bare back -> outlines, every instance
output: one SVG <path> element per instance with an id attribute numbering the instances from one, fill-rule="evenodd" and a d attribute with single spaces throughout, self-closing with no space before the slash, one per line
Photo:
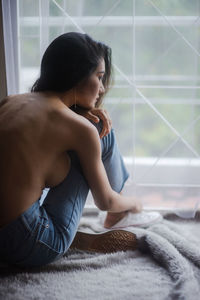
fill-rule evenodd
<path id="1" fill-rule="evenodd" d="M 43 96 L 39 93 L 32 93 L 28 94 L 12 96 L 6 98 L 0 102 L 0 163 L 1 169 L 0 192 L 0 228 L 16 218 L 36 201 L 40 196 L 44 187 L 50 187 L 55 186 L 61 182 L 67 175 L 70 167 L 70 160 L 66 151 L 70 148 L 70 134 L 68 139 L 63 137 L 63 130 L 68 131 L 63 128 L 62 119 L 62 110 L 64 109 L 60 103 L 54 99 L 49 99 Z M 70 109 L 66 107 L 66 110 L 70 111 Z"/>

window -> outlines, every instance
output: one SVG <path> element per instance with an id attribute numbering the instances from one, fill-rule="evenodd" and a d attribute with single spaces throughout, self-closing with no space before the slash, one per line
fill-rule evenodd
<path id="1" fill-rule="evenodd" d="M 42 55 L 48 44 L 58 35 L 70 31 L 79 31 L 86 32 L 96 39 L 104 41 L 112 47 L 115 76 L 115 84 L 105 99 L 105 106 L 110 113 L 116 132 L 120 149 L 131 175 L 127 189 L 127 193 L 134 193 L 142 198 L 146 207 L 157 207 L 172 208 L 176 207 L 189 208 L 197 207 L 200 199 L 200 161 L 199 157 L 200 151 L 200 52 L 200 2 L 196 0 L 120 0 L 34 0 L 18 0 L 19 75 L 20 92 L 27 92 L 39 74 L 39 68 Z"/>

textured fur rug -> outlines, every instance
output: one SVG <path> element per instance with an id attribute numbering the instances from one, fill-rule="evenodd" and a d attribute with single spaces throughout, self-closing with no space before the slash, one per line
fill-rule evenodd
<path id="1" fill-rule="evenodd" d="M 133 299 L 140 300 L 150 300 L 175 299 L 196 300 L 200 300 L 200 218 L 198 215 L 195 220 L 183 220 L 173 215 L 169 215 L 164 218 L 162 222 L 145 229 L 132 228 L 131 230 L 136 233 L 139 240 L 139 249 L 135 251 L 119 252 L 112 254 L 106 254 L 86 253 L 78 251 L 69 251 L 68 254 L 59 261 L 37 269 L 24 271 L 1 264 L 0 267 L 0 299 L 9 300 L 26 300 L 30 299 L 67 300 L 81 299 L 90 300 L 98 299 L 109 300 Z M 81 228 L 92 232 L 95 223 L 95 219 L 84 217 L 81 222 Z"/>

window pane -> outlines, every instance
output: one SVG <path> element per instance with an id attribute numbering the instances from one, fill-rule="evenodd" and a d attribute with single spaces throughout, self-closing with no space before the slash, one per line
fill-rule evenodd
<path id="1" fill-rule="evenodd" d="M 19 6 L 20 92 L 27 92 L 38 76 L 40 63 L 43 52 L 50 42 L 59 35 L 65 32 L 74 31 L 78 32 L 83 31 L 91 35 L 94 39 L 103 41 L 112 47 L 115 80 L 113 87 L 105 98 L 105 106 L 111 116 L 117 137 L 120 150 L 125 159 L 128 168 L 137 191 L 149 204 L 148 193 L 157 200 L 157 205 L 161 203 L 159 199 L 172 198 L 176 194 L 188 198 L 186 185 L 191 196 L 192 190 L 197 194 L 198 189 L 197 174 L 200 170 L 199 158 L 200 154 L 200 51 L 199 34 L 200 24 L 199 20 L 200 4 L 199 0 L 154 0 L 150 2 L 145 0 L 126 0 L 120 1 L 108 0 L 39 0 L 35 1 L 25 0 L 18 0 Z M 193 194 L 190 198 L 191 202 L 196 198 Z M 174 188 L 172 184 L 180 186 Z"/>
<path id="2" fill-rule="evenodd" d="M 20 0 L 18 1 L 19 5 L 19 13 L 21 17 L 36 16 L 40 15 L 39 14 L 39 0 L 33 0 L 35 1 L 29 0 Z"/>

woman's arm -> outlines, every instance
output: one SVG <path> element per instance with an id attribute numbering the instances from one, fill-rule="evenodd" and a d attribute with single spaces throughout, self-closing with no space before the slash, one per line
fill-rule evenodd
<path id="1" fill-rule="evenodd" d="M 108 180 L 106 172 L 103 164 L 101 158 L 101 148 L 99 136 L 97 129 L 91 124 L 86 120 L 82 124 L 80 129 L 79 125 L 76 129 L 74 149 L 77 153 L 79 157 L 83 170 L 83 172 L 87 180 L 93 196 L 95 203 L 99 209 L 111 212 L 120 212 L 129 210 L 136 213 L 136 208 L 138 203 L 134 197 L 130 197 L 124 196 L 116 192 L 112 189 Z"/>
<path id="2" fill-rule="evenodd" d="M 108 134 L 111 130 L 112 126 L 112 122 L 110 117 L 108 113 L 105 109 L 101 108 L 95 108 L 88 110 L 78 106 L 75 108 L 77 109 L 73 108 L 73 111 L 78 114 L 95 123 L 98 123 L 101 119 L 103 123 L 103 127 L 101 132 L 100 133 L 100 138 L 102 138 Z"/>

